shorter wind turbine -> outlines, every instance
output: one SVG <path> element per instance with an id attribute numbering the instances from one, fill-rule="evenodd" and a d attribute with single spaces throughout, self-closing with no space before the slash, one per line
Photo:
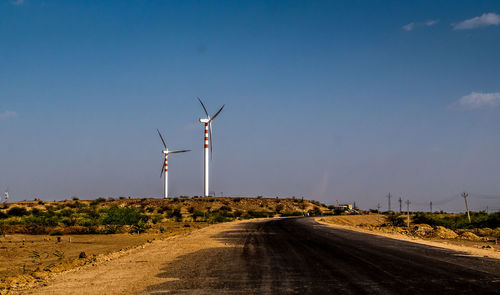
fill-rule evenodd
<path id="1" fill-rule="evenodd" d="M 162 166 L 162 169 L 160 177 L 162 177 L 164 173 L 164 198 L 168 198 L 168 155 L 171 154 L 187 152 L 192 151 L 190 150 L 183 150 L 169 151 L 163 138 L 159 130 L 157 129 L 158 134 L 164 146 L 164 150 L 162 151 L 164 154 L 165 158 L 164 162 Z"/>

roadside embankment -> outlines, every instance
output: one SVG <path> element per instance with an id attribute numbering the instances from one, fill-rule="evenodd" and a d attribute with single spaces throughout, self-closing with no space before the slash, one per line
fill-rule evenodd
<path id="1" fill-rule="evenodd" d="M 500 247 L 496 238 L 488 237 L 480 237 L 473 233 L 474 229 L 468 230 L 453 230 L 440 226 L 433 227 L 426 224 L 410 224 L 410 227 L 401 227 L 389 226 L 385 221 L 385 216 L 378 214 L 372 214 L 368 215 L 352 215 L 334 216 L 316 217 L 315 219 L 318 223 L 332 227 L 342 228 L 402 240 L 459 251 L 472 255 L 482 257 L 487 257 L 500 259 Z"/>

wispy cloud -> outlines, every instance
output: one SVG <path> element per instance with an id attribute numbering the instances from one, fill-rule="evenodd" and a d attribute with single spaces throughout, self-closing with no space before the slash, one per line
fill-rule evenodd
<path id="1" fill-rule="evenodd" d="M 1 113 L 0 114 L 0 119 L 7 119 L 17 117 L 17 112 L 8 110 L 6 111 L 5 111 Z"/>
<path id="2" fill-rule="evenodd" d="M 466 110 L 485 108 L 500 106 L 500 92 L 492 93 L 485 93 L 473 92 L 468 95 L 464 96 L 457 101 L 453 106 L 455 109 Z"/>
<path id="3" fill-rule="evenodd" d="M 10 2 L 13 6 L 14 5 L 19 6 L 24 4 L 24 0 L 14 0 Z"/>
<path id="4" fill-rule="evenodd" d="M 474 29 L 476 28 L 494 25 L 499 25 L 500 23 L 500 15 L 495 13 L 485 13 L 480 16 L 465 20 L 461 22 L 452 25 L 456 31 L 457 30 Z"/>
<path id="5" fill-rule="evenodd" d="M 424 23 L 426 26 L 432 26 L 438 23 L 440 21 L 438 20 L 429 20 Z"/>
<path id="6" fill-rule="evenodd" d="M 407 24 L 402 27 L 403 30 L 407 31 L 411 31 L 415 28 L 415 24 L 414 22 L 410 22 L 412 23 Z"/>
<path id="7" fill-rule="evenodd" d="M 411 31 L 417 28 L 418 27 L 429 27 L 434 25 L 438 23 L 440 21 L 438 20 L 426 20 L 428 21 L 420 22 L 412 22 L 405 25 L 401 27 L 403 30 L 407 31 Z"/>

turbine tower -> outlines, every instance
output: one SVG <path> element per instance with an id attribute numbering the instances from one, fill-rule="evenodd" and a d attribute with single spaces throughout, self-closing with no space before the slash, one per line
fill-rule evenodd
<path id="1" fill-rule="evenodd" d="M 164 150 L 162 151 L 164 154 L 164 158 L 165 156 L 164 162 L 162 166 L 162 169 L 160 177 L 162 177 L 164 173 L 164 199 L 168 198 L 168 155 L 171 154 L 187 152 L 192 151 L 190 150 L 185 150 L 169 151 L 163 138 L 159 130 L 157 129 L 158 134 L 164 146 Z"/>
<path id="2" fill-rule="evenodd" d="M 8 189 L 7 187 L 7 189 L 4 193 L 4 203 L 6 204 L 8 201 L 9 196 Z"/>
<path id="3" fill-rule="evenodd" d="M 225 105 L 223 105 L 211 118 L 209 115 L 203 103 L 199 97 L 198 99 L 207 117 L 205 118 L 200 118 L 199 121 L 204 124 L 205 129 L 204 130 L 204 196 L 207 197 L 209 196 L 209 146 L 210 148 L 210 159 L 212 156 L 212 122 L 220 113 L 223 109 Z M 210 144 L 208 143 L 210 138 Z"/>

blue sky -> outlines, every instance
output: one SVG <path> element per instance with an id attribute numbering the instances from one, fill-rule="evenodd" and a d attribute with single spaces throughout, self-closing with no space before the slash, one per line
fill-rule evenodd
<path id="1" fill-rule="evenodd" d="M 500 208 L 500 180 L 500 66 L 500 2 L 489 1 L 54 1 L 17 0 L 0 2 L 0 187 L 9 187 L 13 199 L 64 199 L 76 196 L 87 198 L 118 196 L 161 196 L 162 186 L 159 176 L 162 160 L 161 143 L 154 130 L 159 127 L 171 148 L 191 148 L 193 152 L 170 157 L 170 187 L 173 194 L 200 195 L 202 191 L 202 125 L 196 121 L 203 113 L 195 97 L 200 96 L 213 114 L 223 103 L 227 107 L 214 123 L 214 149 L 211 190 L 233 195 L 302 196 L 328 203 L 356 201 L 363 208 L 385 205 L 385 195 L 390 191 L 396 198 L 411 199 L 415 207 L 427 208 L 427 202 L 448 199 L 465 190 L 472 193 L 471 201 L 473 209 Z M 442 205 L 443 209 L 461 209 L 463 200 L 452 201 Z"/>

